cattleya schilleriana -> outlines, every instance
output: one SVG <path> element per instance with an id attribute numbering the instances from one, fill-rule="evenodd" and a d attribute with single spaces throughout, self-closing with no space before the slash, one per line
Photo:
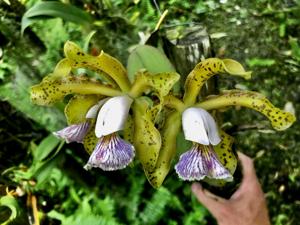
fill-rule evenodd
<path id="1" fill-rule="evenodd" d="M 252 73 L 246 71 L 239 63 L 233 60 L 212 58 L 205 60 L 197 65 L 188 76 L 185 83 L 185 92 L 182 100 L 171 95 L 172 86 L 179 80 L 179 75 L 175 72 L 163 72 L 155 74 L 151 74 L 145 70 L 141 70 L 136 73 L 134 81 L 130 83 L 125 69 L 119 61 L 103 52 L 98 56 L 92 56 L 85 53 L 72 42 L 67 42 L 64 49 L 66 57 L 58 63 L 53 73 L 45 77 L 41 83 L 31 88 L 31 98 L 34 103 L 42 105 L 49 105 L 61 100 L 67 95 L 73 94 L 65 108 L 65 113 L 69 126 L 53 134 L 69 142 L 78 142 L 83 144 L 90 156 L 85 168 L 99 167 L 104 170 L 112 170 L 123 169 L 131 162 L 136 154 L 144 169 L 146 176 L 153 187 L 159 187 L 170 170 L 172 160 L 176 154 L 176 138 L 182 127 L 185 139 L 192 142 L 192 148 L 181 155 L 175 167 L 176 171 L 182 180 L 206 180 L 221 184 L 232 180 L 237 163 L 237 159 L 231 149 L 233 138 L 220 129 L 216 123 L 214 118 L 208 111 L 233 105 L 249 107 L 262 113 L 270 119 L 275 130 L 282 130 L 287 128 L 295 121 L 295 117 L 291 114 L 274 107 L 264 96 L 255 92 L 236 90 L 228 91 L 218 96 L 211 97 L 204 101 L 197 102 L 199 93 L 206 81 L 215 74 L 227 72 L 232 75 L 238 75 L 248 79 Z M 100 76 L 98 80 L 84 76 L 75 76 L 72 72 L 78 68 L 82 68 L 96 72 Z"/>

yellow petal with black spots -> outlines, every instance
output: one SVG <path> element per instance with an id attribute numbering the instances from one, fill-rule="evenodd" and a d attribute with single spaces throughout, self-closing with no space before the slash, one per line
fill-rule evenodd
<path id="1" fill-rule="evenodd" d="M 112 78 L 118 85 L 122 91 L 129 91 L 130 85 L 129 79 L 128 79 L 126 70 L 122 64 L 115 58 L 107 54 L 102 51 L 99 56 L 94 56 L 84 53 L 81 48 L 78 47 L 75 43 L 68 41 L 64 47 L 65 54 L 68 59 L 72 61 L 72 67 L 77 68 L 85 68 L 89 69 L 98 73 L 104 72 Z M 110 81 L 112 79 L 106 78 Z"/>
<path id="2" fill-rule="evenodd" d="M 156 121 L 158 115 L 162 108 L 164 99 L 164 96 L 168 95 L 175 83 L 179 80 L 180 76 L 180 75 L 175 72 L 167 72 L 154 74 L 150 74 L 150 73 L 146 71 L 143 71 L 138 73 L 130 91 L 128 94 L 134 98 L 141 96 L 144 93 L 146 93 L 150 91 L 153 91 L 155 95 L 159 98 L 159 103 L 155 105 L 150 109 L 151 117 Z"/>
<path id="3" fill-rule="evenodd" d="M 272 125 L 274 129 L 279 130 L 284 130 L 288 128 L 296 121 L 296 116 L 288 112 L 283 111 L 276 107 L 263 95 L 259 93 L 251 91 L 231 90 L 225 92 L 222 94 L 215 97 L 209 99 L 203 102 L 196 104 L 196 106 L 202 108 L 206 110 L 210 110 L 227 107 L 228 106 L 242 106 L 250 108 L 256 110 L 264 115 L 270 120 Z"/>
<path id="4" fill-rule="evenodd" d="M 72 63 L 69 59 L 65 58 L 60 61 L 59 62 L 56 66 L 53 73 L 52 72 L 51 76 L 56 77 L 61 77 L 70 75 L 72 68 Z"/>
<path id="5" fill-rule="evenodd" d="M 96 95 L 95 95 L 74 95 L 69 101 L 64 110 L 67 121 L 69 125 L 74 124 L 82 123 L 82 122 L 86 121 L 86 115 L 88 111 L 93 105 L 97 104 L 100 99 L 104 97 Z"/>
<path id="6" fill-rule="evenodd" d="M 145 99 L 139 98 L 135 100 L 133 107 L 134 121 L 134 144 L 139 161 L 141 162 L 145 170 L 153 170 L 155 167 L 161 146 L 161 137 L 159 131 L 155 127 L 147 111 L 149 107 L 149 102 Z"/>
<path id="7" fill-rule="evenodd" d="M 185 93 L 183 99 L 186 105 L 193 105 L 195 102 L 200 90 L 207 80 L 218 73 L 222 73 L 226 72 L 233 75 L 241 76 L 246 79 L 251 79 L 251 72 L 245 71 L 242 65 L 236 61 L 231 59 L 223 59 L 213 58 L 209 58 L 196 65 L 194 69 L 190 72 L 186 79 L 185 86 Z"/>
<path id="8" fill-rule="evenodd" d="M 151 185 L 155 188 L 159 188 L 162 184 L 170 170 L 172 160 L 174 157 L 176 153 L 176 138 L 178 133 L 179 133 L 181 126 L 181 122 L 180 113 L 178 112 L 173 112 L 168 115 L 167 116 L 166 120 L 165 125 L 162 132 L 162 144 L 158 159 L 154 170 L 148 170 L 144 169 L 147 178 Z"/>
<path id="9" fill-rule="evenodd" d="M 86 151 L 90 154 L 93 152 L 96 145 L 99 140 L 100 139 L 96 137 L 95 132 L 95 119 L 89 119 L 91 124 L 90 130 L 89 131 L 85 137 L 83 141 L 83 144 Z"/>
<path id="10" fill-rule="evenodd" d="M 134 143 L 134 121 L 132 116 L 130 115 L 128 115 L 127 118 L 123 132 L 124 139 L 130 143 Z"/>
<path id="11" fill-rule="evenodd" d="M 111 86 L 104 85 L 99 82 L 90 79 L 86 77 L 79 77 L 69 76 L 58 78 L 54 78 L 47 76 L 40 84 L 32 86 L 30 91 L 31 93 L 31 99 L 33 103 L 40 105 L 50 105 L 54 103 L 63 99 L 66 95 L 71 94 L 81 94 L 86 95 L 92 94 L 110 96 L 117 96 L 123 94 L 121 92 L 110 87 Z"/>

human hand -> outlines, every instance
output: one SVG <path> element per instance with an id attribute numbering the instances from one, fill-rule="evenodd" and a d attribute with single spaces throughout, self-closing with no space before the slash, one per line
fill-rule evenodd
<path id="1" fill-rule="evenodd" d="M 207 208 L 216 219 L 219 225 L 270 225 L 270 222 L 267 209 L 263 191 L 262 190 L 256 175 L 252 159 L 238 151 L 238 155 L 242 165 L 243 169 L 243 179 L 241 184 L 237 191 L 233 194 L 229 200 L 220 197 L 213 194 L 208 191 L 203 189 L 199 183 L 194 183 L 192 186 L 192 191 L 200 202 Z"/>

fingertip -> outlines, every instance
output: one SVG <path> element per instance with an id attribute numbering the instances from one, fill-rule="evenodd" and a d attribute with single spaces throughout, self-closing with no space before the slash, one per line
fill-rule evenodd
<path id="1" fill-rule="evenodd" d="M 241 162 L 242 166 L 243 173 L 244 177 L 243 179 L 247 178 L 245 177 L 251 177 L 251 179 L 254 174 L 255 176 L 255 170 L 252 158 L 251 158 L 244 154 L 240 152 L 238 152 L 238 156 Z"/>
<path id="2" fill-rule="evenodd" d="M 202 191 L 202 187 L 200 183 L 195 182 L 195 183 L 192 184 L 191 189 L 194 194 L 199 193 L 197 192 Z"/>
<path id="3" fill-rule="evenodd" d="M 248 156 L 243 153 L 238 151 L 237 154 L 238 152 L 238 157 L 241 161 L 243 165 L 244 164 L 248 165 L 253 163 L 253 160 Z"/>

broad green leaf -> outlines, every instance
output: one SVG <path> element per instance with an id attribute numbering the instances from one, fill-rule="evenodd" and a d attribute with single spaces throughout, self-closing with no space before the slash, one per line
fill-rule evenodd
<path id="1" fill-rule="evenodd" d="M 51 134 L 42 140 L 42 142 L 34 149 L 33 153 L 33 157 L 34 155 L 35 160 L 40 161 L 44 160 L 52 151 L 54 151 L 60 142 L 60 140 L 53 135 Z"/>
<path id="2" fill-rule="evenodd" d="M 176 112 L 172 112 L 167 117 L 162 133 L 162 143 L 157 162 L 154 169 L 145 169 L 145 173 L 147 178 L 151 185 L 155 188 L 159 188 L 162 184 L 165 178 L 169 172 L 172 160 L 176 154 L 176 138 L 180 130 L 181 126 L 181 122 L 180 113 Z"/>
<path id="3" fill-rule="evenodd" d="M 31 99 L 33 103 L 40 105 L 50 105 L 54 103 L 63 99 L 66 95 L 71 94 L 79 94 L 88 95 L 90 94 L 110 96 L 117 96 L 123 94 L 119 91 L 114 89 L 107 85 L 104 85 L 97 81 L 81 76 L 83 77 L 68 76 L 59 78 L 53 77 L 49 76 L 45 77 L 41 83 L 37 85 L 31 86 Z"/>
<path id="4" fill-rule="evenodd" d="M 3 207 L 8 207 L 10 209 L 11 213 L 7 221 L 2 222 L 2 225 L 4 225 L 8 224 L 16 218 L 18 214 L 18 210 L 19 208 L 17 200 L 12 196 L 10 195 L 5 195 L 7 196 L 2 196 L 0 199 L 0 206 Z"/>
<path id="5" fill-rule="evenodd" d="M 251 72 L 245 71 L 242 65 L 238 62 L 234 60 L 230 59 L 209 58 L 196 65 L 194 69 L 190 72 L 186 79 L 185 84 L 185 93 L 183 99 L 186 105 L 193 105 L 195 102 L 200 90 L 208 79 L 215 75 L 219 73 L 227 73 L 231 75 L 241 76 L 246 79 L 251 79 Z"/>
<path id="6" fill-rule="evenodd" d="M 95 95 L 74 95 L 69 101 L 65 108 L 65 115 L 67 119 L 67 121 L 69 125 L 74 124 L 78 124 L 84 122 L 86 119 L 86 115 L 89 109 L 98 102 L 101 98 L 101 96 Z"/>
<path id="7" fill-rule="evenodd" d="M 126 70 L 122 64 L 115 58 L 107 54 L 102 51 L 99 56 L 94 56 L 84 53 L 82 49 L 74 43 L 70 41 L 65 43 L 64 50 L 65 54 L 68 59 L 72 61 L 72 68 L 85 68 L 99 73 L 104 71 L 110 78 L 106 77 L 110 82 L 113 78 L 113 82 L 117 83 L 121 90 L 125 91 L 129 91 L 130 84 L 128 79 Z"/>
<path id="8" fill-rule="evenodd" d="M 275 130 L 284 130 L 288 128 L 296 121 L 296 116 L 288 112 L 283 111 L 273 105 L 266 97 L 259 93 L 251 91 L 231 90 L 225 92 L 221 95 L 210 98 L 203 102 L 196 104 L 196 106 L 202 108 L 206 110 L 210 110 L 223 108 L 229 106 L 243 106 L 258 111 L 264 115 L 270 120 L 272 125 Z"/>
<path id="9" fill-rule="evenodd" d="M 131 82 L 133 82 L 138 71 L 143 70 L 145 70 L 152 74 L 160 73 L 165 72 L 175 72 L 175 69 L 165 54 L 158 50 L 158 49 L 148 45 L 139 45 L 139 46 L 135 48 L 131 54 L 129 56 L 127 64 L 128 76 Z"/>
<path id="10" fill-rule="evenodd" d="M 65 4 L 61 2 L 51 1 L 48 2 L 46 1 L 42 2 L 40 2 L 36 4 L 26 12 L 25 13 L 22 18 L 21 25 L 21 30 L 22 34 L 27 27 L 40 20 L 49 17 L 58 17 L 66 21 L 67 21 L 87 26 L 93 22 L 93 20 L 91 16 L 86 12 L 70 4 Z"/>
<path id="11" fill-rule="evenodd" d="M 161 146 L 161 137 L 159 131 L 155 127 L 147 111 L 149 109 L 149 105 L 148 101 L 143 98 L 139 98 L 135 100 L 133 105 L 134 123 L 134 144 L 139 161 L 142 163 L 144 170 L 150 170 L 154 169 L 159 153 Z"/>

